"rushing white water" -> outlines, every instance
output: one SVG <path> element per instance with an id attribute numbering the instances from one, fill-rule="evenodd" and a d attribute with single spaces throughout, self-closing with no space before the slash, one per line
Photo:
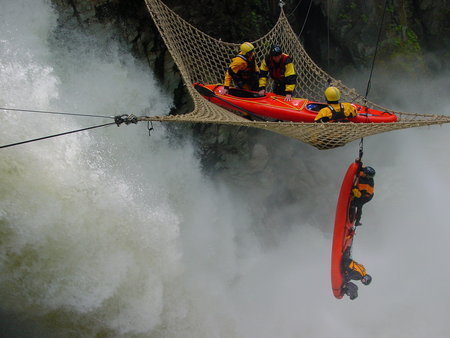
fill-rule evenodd
<path id="1" fill-rule="evenodd" d="M 145 125 L 114 126 L 0 150 L 0 266 L 1 324 L 7 336 L 70 336 L 225 337 L 446 337 L 449 329 L 447 319 L 450 308 L 450 213 L 447 193 L 450 189 L 449 126 L 404 130 L 366 138 L 364 159 L 377 169 L 375 199 L 364 208 L 364 225 L 358 232 L 353 252 L 354 258 L 364 263 L 374 279 L 369 287 L 360 286 L 360 296 L 356 301 L 336 300 L 331 294 L 329 271 L 332 221 L 340 180 L 357 153 L 357 143 L 336 150 L 319 151 L 295 141 L 267 134 L 257 141 L 272 147 L 263 175 L 252 175 L 252 159 L 231 168 L 215 181 L 203 175 L 191 144 L 170 145 L 165 129 L 159 126 L 149 139 Z M 56 26 L 56 15 L 45 0 L 0 0 L 0 106 L 61 111 L 111 116 L 120 113 L 148 111 L 154 115 L 169 111 L 170 101 L 158 87 L 150 72 L 113 42 L 106 42 L 100 38 L 76 39 L 76 46 L 49 45 L 49 37 Z M 103 123 L 103 119 L 55 116 L 1 111 L 0 145 Z M 426 111 L 449 114 L 441 89 L 448 88 L 448 76 L 420 85 L 420 97 L 416 84 L 393 87 L 385 105 L 408 111 Z M 264 210 L 268 218 L 259 217 Z M 433 102 L 422 99 L 432 96 Z"/>

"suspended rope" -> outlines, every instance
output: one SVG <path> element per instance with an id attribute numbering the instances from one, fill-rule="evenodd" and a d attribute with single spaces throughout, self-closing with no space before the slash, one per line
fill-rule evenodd
<path id="1" fill-rule="evenodd" d="M 363 148 L 364 138 L 362 138 L 360 139 L 359 148 L 359 154 L 358 158 L 360 162 L 361 161 L 363 156 Z"/>
<path id="2" fill-rule="evenodd" d="M 367 98 L 371 85 L 371 81 L 373 73 L 374 66 L 378 49 L 379 44 L 380 42 L 383 25 L 386 9 L 387 4 L 387 0 L 385 0 L 384 8 L 383 9 L 382 16 L 379 28 L 377 41 L 376 44 L 374 54 L 372 61 L 370 73 L 367 85 L 366 92 L 363 100 L 367 100 Z"/>
<path id="3" fill-rule="evenodd" d="M 61 136 L 80 132 L 107 126 L 115 125 L 119 126 L 123 123 L 127 124 L 127 125 L 132 123 L 136 124 L 138 122 L 138 118 L 134 114 L 128 115 L 124 114 L 113 117 L 107 117 L 114 119 L 114 122 L 107 123 L 84 128 L 70 131 L 42 137 L 9 144 L 0 146 L 0 149 L 11 147 L 24 144 Z M 71 115 L 81 116 L 102 117 L 106 116 L 93 115 L 79 114 L 68 113 L 50 112 L 30 110 L 12 109 L 8 109 L 0 108 L 4 110 L 13 110 L 33 112 L 58 114 Z"/>
<path id="4" fill-rule="evenodd" d="M 371 68 L 367 85 L 366 92 L 364 97 L 364 101 L 366 101 L 368 96 L 371 85 L 371 81 L 373 73 L 375 61 L 376 60 L 377 52 L 381 38 L 382 29 L 386 10 L 387 0 L 385 0 L 385 2 L 380 23 L 377 40 L 371 66 Z M 360 141 L 359 148 L 359 158 L 361 161 L 363 154 L 363 145 L 364 147 L 363 136 Z"/>
<path id="5" fill-rule="evenodd" d="M 301 4 L 302 0 L 299 0 L 299 1 L 295 7 L 287 17 L 291 17 L 294 13 L 300 4 Z"/>
<path id="6" fill-rule="evenodd" d="M 298 33 L 298 37 L 299 39 L 303 31 L 306 24 L 307 20 L 308 19 L 313 0 L 310 0 L 310 3 L 306 14 L 305 19 L 303 23 L 302 27 L 299 34 Z"/>
<path id="7" fill-rule="evenodd" d="M 75 116 L 89 117 L 106 118 L 114 119 L 116 117 L 112 116 L 103 116 L 99 115 L 83 114 L 74 113 L 58 112 L 52 111 L 34 110 L 26 109 L 10 108 L 0 107 L 0 110 L 10 111 L 23 112 L 39 113 L 44 114 L 66 115 Z"/>
<path id="8" fill-rule="evenodd" d="M 330 67 L 330 1 L 332 0 L 327 0 L 327 64 L 328 70 Z"/>
<path id="9" fill-rule="evenodd" d="M 113 122 L 111 123 L 103 124 L 80 129 L 70 131 L 52 135 L 47 136 L 28 140 L 10 144 L 0 146 L 0 149 L 11 147 L 24 144 L 38 141 L 42 140 L 61 136 L 65 135 L 84 131 L 97 128 L 108 126 L 116 124 L 117 123 Z"/>

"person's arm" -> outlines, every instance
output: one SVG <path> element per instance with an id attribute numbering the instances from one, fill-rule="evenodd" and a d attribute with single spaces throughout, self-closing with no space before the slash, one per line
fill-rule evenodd
<path id="1" fill-rule="evenodd" d="M 229 89 L 232 79 L 227 69 L 227 71 L 225 72 L 224 87 L 223 94 L 228 94 Z"/>
<path id="2" fill-rule="evenodd" d="M 264 59 L 261 64 L 260 68 L 259 69 L 259 93 L 260 95 L 264 95 L 265 93 L 265 88 L 267 84 L 269 70 L 267 65 L 265 59 Z"/>
<path id="3" fill-rule="evenodd" d="M 229 75 L 229 71 L 228 69 L 225 73 L 225 75 L 224 84 L 223 84 L 226 89 L 228 89 L 231 84 L 232 78 L 230 74 Z"/>
<path id="4" fill-rule="evenodd" d="M 235 57 L 230 64 L 225 74 L 224 87 L 224 94 L 228 93 L 228 90 L 231 85 L 232 80 L 237 81 L 237 73 L 242 69 L 244 69 L 246 64 L 245 61 L 238 57 Z"/>
<path id="5" fill-rule="evenodd" d="M 331 119 L 332 115 L 331 110 L 327 107 L 323 108 L 322 108 L 316 116 L 314 120 L 314 122 L 327 122 Z"/>
<path id="6" fill-rule="evenodd" d="M 284 76 L 285 90 L 286 94 L 292 94 L 295 88 L 297 79 L 297 74 L 296 74 L 294 66 L 292 62 L 286 63 Z"/>
<path id="7" fill-rule="evenodd" d="M 343 103 L 344 105 L 344 113 L 347 118 L 357 117 L 357 112 L 355 107 L 352 104 L 348 103 Z"/>

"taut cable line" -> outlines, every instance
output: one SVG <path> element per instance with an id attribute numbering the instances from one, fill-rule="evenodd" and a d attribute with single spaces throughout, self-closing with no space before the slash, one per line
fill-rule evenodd
<path id="1" fill-rule="evenodd" d="M 370 74 L 368 80 L 366 91 L 364 98 L 364 101 L 367 101 L 367 96 L 368 96 L 371 85 L 371 81 L 373 73 L 376 58 L 379 45 L 381 38 L 382 28 L 383 26 L 386 9 L 387 4 L 387 0 L 385 0 L 385 2 L 380 23 L 377 40 L 373 57 L 371 67 Z M 364 145 L 364 140 L 363 136 L 360 140 L 359 147 L 359 160 L 361 161 L 363 155 Z"/>
<path id="2" fill-rule="evenodd" d="M 383 25 L 386 9 L 387 4 L 387 0 L 385 0 L 384 8 L 382 14 L 382 16 L 379 29 L 378 34 L 377 40 L 373 57 L 371 67 L 370 73 L 367 85 L 366 92 L 363 100 L 367 100 L 367 96 L 368 96 L 371 85 L 371 81 L 373 73 L 376 58 L 379 45 L 381 38 L 381 36 Z"/>
<path id="3" fill-rule="evenodd" d="M 93 129 L 112 125 L 116 124 L 116 122 L 110 122 L 112 123 L 101 124 L 103 125 L 98 125 L 80 129 L 70 131 L 52 135 L 50 135 L 43 137 L 32 139 L 19 142 L 0 146 L 0 149 L 2 149 L 15 146 L 47 139 L 61 136 Z"/>
<path id="4" fill-rule="evenodd" d="M 115 125 L 119 126 L 123 123 L 127 124 L 127 125 L 132 123 L 137 125 L 138 119 L 136 116 L 132 114 L 128 115 L 125 114 L 112 117 L 107 117 L 114 119 L 114 122 L 107 123 L 79 129 L 65 132 L 46 136 L 32 139 L 18 142 L 4 145 L 0 145 L 0 149 L 2 149 L 24 144 L 61 136 L 76 133 L 93 129 Z M 63 113 L 59 113 L 59 114 L 70 115 L 82 116 L 99 117 L 104 117 L 106 116 L 93 115 L 81 114 Z M 45 112 L 47 113 L 54 113 L 58 114 L 58 112 Z M 33 112 L 43 112 L 45 111 L 30 111 Z"/>
<path id="5" fill-rule="evenodd" d="M 72 113 L 62 112 L 52 111 L 36 110 L 26 109 L 12 108 L 0 107 L 0 110 L 8 111 L 23 112 L 27 112 L 44 114 L 65 115 L 76 116 L 89 117 L 104 118 L 108 118 L 113 119 L 116 117 L 112 116 L 106 116 L 87 114 Z"/>

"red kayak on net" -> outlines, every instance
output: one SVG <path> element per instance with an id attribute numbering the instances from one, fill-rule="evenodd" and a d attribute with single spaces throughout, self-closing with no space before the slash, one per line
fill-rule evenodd
<path id="1" fill-rule="evenodd" d="M 194 83 L 194 86 L 200 94 L 211 102 L 216 104 L 226 109 L 234 111 L 244 115 L 256 116 L 269 121 L 313 122 L 318 112 L 328 104 L 316 102 L 301 98 L 294 98 L 290 101 L 284 101 L 284 97 L 272 93 L 268 93 L 261 95 L 257 92 L 234 88 L 229 88 L 228 94 L 224 94 L 224 89 L 223 85 L 217 84 L 211 84 L 207 85 L 199 83 Z M 380 111 L 357 104 L 351 103 L 357 109 L 357 116 L 349 119 L 350 122 L 359 123 L 389 123 L 397 121 L 397 116 L 390 112 Z"/>

